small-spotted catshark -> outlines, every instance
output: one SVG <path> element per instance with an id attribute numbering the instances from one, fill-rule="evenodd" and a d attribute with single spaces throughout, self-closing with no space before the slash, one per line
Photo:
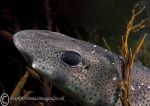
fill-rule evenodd
<path id="1" fill-rule="evenodd" d="M 30 66 L 34 69 L 41 75 L 63 92 L 68 95 L 80 104 L 84 106 L 122 106 L 121 100 L 118 97 L 120 94 L 118 90 L 118 84 L 122 79 L 122 70 L 123 58 L 120 56 L 107 50 L 96 45 L 88 42 L 75 39 L 64 35 L 59 33 L 42 30 L 24 30 L 26 31 L 21 31 L 15 34 L 13 38 L 14 43 L 16 47 L 20 52 Z M 132 106 L 150 106 L 150 69 L 143 66 L 135 63 L 132 70 L 132 80 L 130 92 L 130 102 Z"/>

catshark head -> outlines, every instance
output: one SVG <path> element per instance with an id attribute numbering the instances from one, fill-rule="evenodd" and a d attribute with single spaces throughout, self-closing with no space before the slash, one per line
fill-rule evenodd
<path id="1" fill-rule="evenodd" d="M 113 104 L 116 98 L 117 83 L 120 81 L 121 77 L 120 69 L 122 60 L 119 56 L 112 53 L 96 45 L 83 41 L 72 38 L 59 33 L 41 30 L 24 30 L 26 31 L 21 31 L 15 34 L 13 38 L 15 46 L 18 49 L 29 65 L 39 73 L 62 91 L 69 95 L 78 102 L 83 105 L 95 105 L 99 104 L 108 106 Z"/>

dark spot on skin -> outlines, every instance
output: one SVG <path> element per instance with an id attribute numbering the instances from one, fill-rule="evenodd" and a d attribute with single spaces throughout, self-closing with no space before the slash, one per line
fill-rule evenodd
<path id="1" fill-rule="evenodd" d="M 95 98 L 97 95 L 98 94 L 94 94 Z"/>
<path id="2" fill-rule="evenodd" d="M 42 69 L 45 70 L 45 68 L 46 67 L 42 66 Z"/>
<path id="3" fill-rule="evenodd" d="M 91 96 L 89 99 L 92 100 Z"/>
<path id="4" fill-rule="evenodd" d="M 81 96 L 84 98 L 87 96 L 85 95 Z"/>

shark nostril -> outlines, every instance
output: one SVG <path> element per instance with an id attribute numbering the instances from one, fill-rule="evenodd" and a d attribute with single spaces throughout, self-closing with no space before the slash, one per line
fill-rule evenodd
<path id="1" fill-rule="evenodd" d="M 90 66 L 88 64 L 87 67 L 86 65 L 84 69 L 89 70 Z"/>
<path id="2" fill-rule="evenodd" d="M 63 53 L 62 51 L 58 57 L 62 62 L 70 66 L 74 66 L 78 65 L 81 61 L 82 59 L 80 55 L 81 54 L 76 53 L 78 52 L 70 51 L 63 51 Z"/>

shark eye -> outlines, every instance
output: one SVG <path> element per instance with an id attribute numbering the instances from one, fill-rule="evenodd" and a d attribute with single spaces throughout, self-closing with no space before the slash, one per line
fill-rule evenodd
<path id="1" fill-rule="evenodd" d="M 65 51 L 61 52 L 61 53 L 59 57 L 60 60 L 64 63 L 70 66 L 74 66 L 78 65 L 81 61 L 82 59 L 80 55 L 80 54 L 77 53 L 73 51 Z"/>

